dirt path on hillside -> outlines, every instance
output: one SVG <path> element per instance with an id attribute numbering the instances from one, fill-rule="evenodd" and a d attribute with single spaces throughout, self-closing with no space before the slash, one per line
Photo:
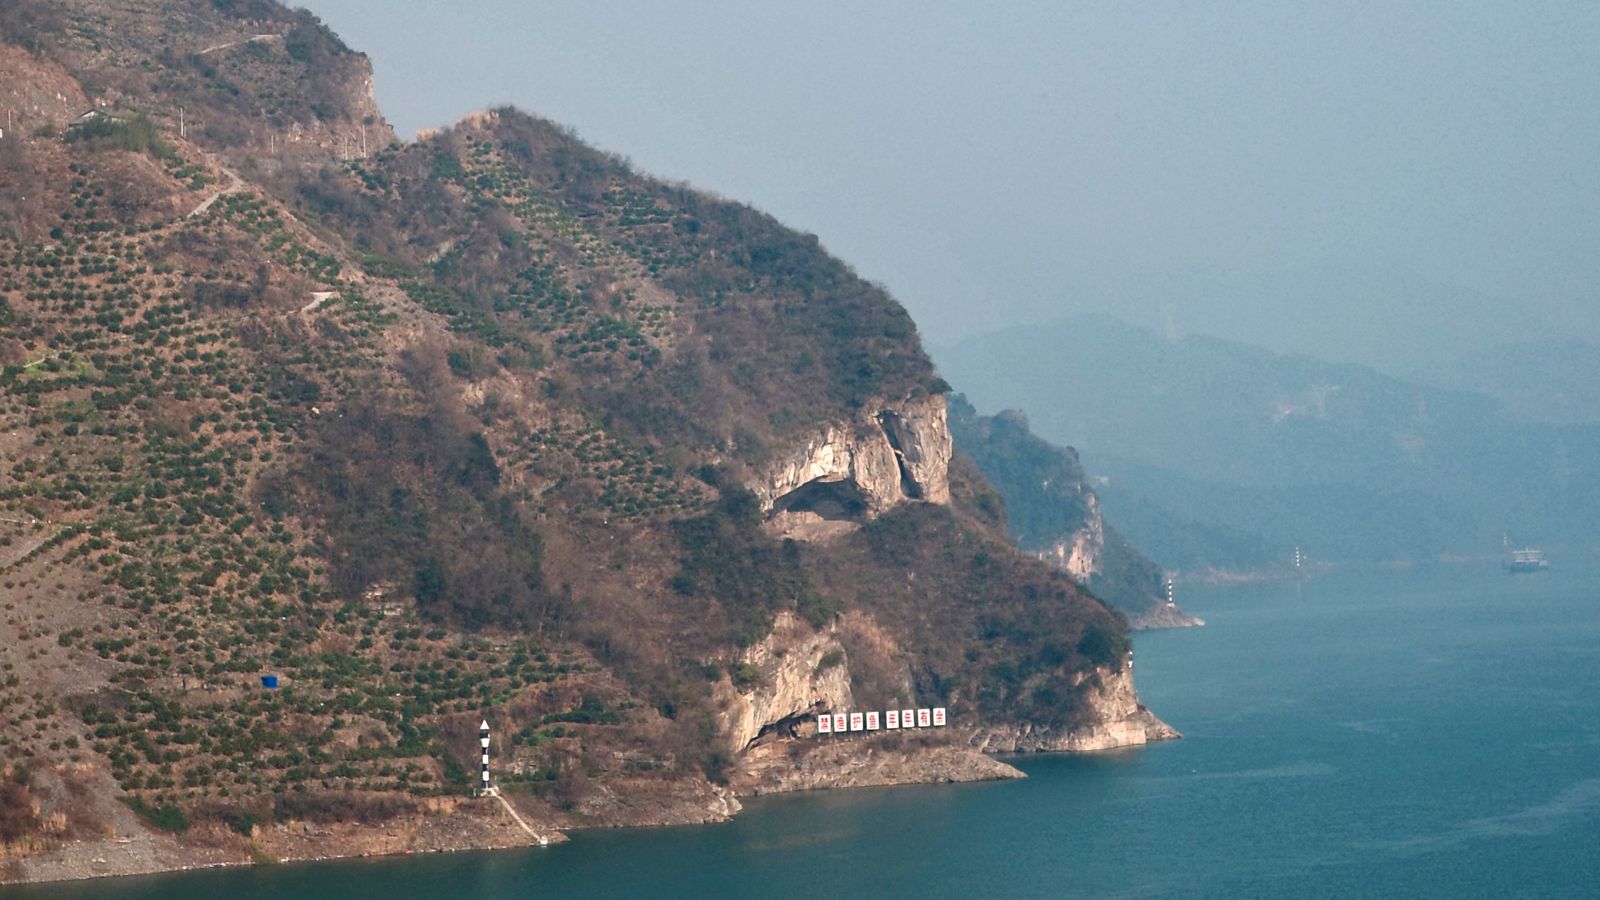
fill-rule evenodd
<path id="1" fill-rule="evenodd" d="M 203 214 L 223 196 L 236 192 L 243 188 L 245 183 L 237 174 L 217 163 L 219 170 L 229 179 L 229 183 L 211 194 L 188 214 L 188 218 L 194 218 Z"/>
<path id="2" fill-rule="evenodd" d="M 335 291 L 317 291 L 311 293 L 311 301 L 300 309 L 300 313 L 304 314 L 313 312 L 329 300 L 336 296 L 339 293 Z"/>
<path id="3" fill-rule="evenodd" d="M 17 541 L 0 551 L 0 571 L 6 570 L 27 558 L 52 537 L 54 533 L 49 531 Z"/>
<path id="4" fill-rule="evenodd" d="M 280 40 L 283 36 L 275 34 L 258 34 L 245 39 L 227 42 L 210 46 L 197 52 L 196 55 L 205 55 L 243 44 Z"/>
<path id="5" fill-rule="evenodd" d="M 498 801 L 522 829 L 527 834 L 537 840 L 540 845 L 544 846 L 548 844 L 548 838 L 534 831 L 523 819 L 507 800 L 502 796 L 497 788 L 489 788 L 489 795 Z"/>

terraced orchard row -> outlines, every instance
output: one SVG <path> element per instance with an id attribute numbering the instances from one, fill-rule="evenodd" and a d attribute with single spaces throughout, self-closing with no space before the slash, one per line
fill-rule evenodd
<path id="1" fill-rule="evenodd" d="M 628 703 L 593 687 L 593 667 L 528 640 L 473 638 L 418 620 L 412 602 L 376 591 L 352 600 L 330 590 L 324 549 L 262 477 L 290 469 L 320 421 L 334 415 L 381 363 L 377 339 L 395 316 L 367 298 L 346 267 L 266 198 L 247 190 L 224 195 L 201 215 L 119 220 L 103 201 L 112 191 L 97 180 L 103 152 L 73 157 L 67 210 L 46 243 L 0 239 L 0 322 L 25 358 L 0 370 L 0 432 L 26 437 L 0 445 L 0 571 L 12 635 L 0 676 L 0 745 L 20 760 L 47 749 L 78 762 L 91 752 L 107 759 L 115 779 L 154 822 L 173 824 L 173 810 L 217 808 L 305 790 L 431 793 L 470 789 L 469 742 L 444 740 L 457 717 L 475 722 L 483 710 L 505 708 L 513 747 L 524 745 L 519 778 L 536 783 L 553 780 L 564 759 L 577 755 L 577 729 L 614 726 Z M 610 485 L 598 502 L 621 515 L 688 506 L 693 499 L 657 485 L 637 453 L 615 467 L 584 471 Z M 218 179 L 203 158 L 168 160 L 163 188 L 195 207 Z M 46 661 L 83 679 L 63 709 L 19 675 L 19 663 Z M 628 332 L 595 333 L 597 319 L 578 331 L 612 350 L 632 345 Z M 43 603 L 65 591 L 84 601 L 76 612 Z M 334 292 L 334 300 L 305 309 L 315 290 Z M 265 690 L 260 675 L 277 675 L 280 688 Z M 545 287 L 547 308 L 561 290 Z"/>

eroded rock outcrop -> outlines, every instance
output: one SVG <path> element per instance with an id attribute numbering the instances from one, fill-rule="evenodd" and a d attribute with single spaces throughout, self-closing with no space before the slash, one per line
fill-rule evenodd
<path id="1" fill-rule="evenodd" d="M 1205 620 L 1184 611 L 1173 603 L 1163 602 L 1142 613 L 1129 619 L 1129 627 L 1135 630 L 1196 627 L 1205 625 Z"/>
<path id="2" fill-rule="evenodd" d="M 947 744 L 928 744 L 926 735 L 878 733 L 872 736 L 759 745 L 746 754 L 730 783 L 743 796 L 806 790 L 866 787 L 908 784 L 953 783 L 1024 778 L 1022 771 L 975 749 Z"/>
<path id="3" fill-rule="evenodd" d="M 1102 570 L 1102 559 L 1105 549 L 1104 528 L 1097 497 L 1092 492 L 1084 491 L 1083 504 L 1086 514 L 1082 526 L 1070 534 L 1060 537 L 1039 553 L 1040 558 L 1063 570 L 1076 581 L 1086 585 Z"/>
<path id="4" fill-rule="evenodd" d="M 773 530 L 788 537 L 812 540 L 847 531 L 907 500 L 946 504 L 950 497 L 948 469 L 952 451 L 944 396 L 930 395 L 883 407 L 858 421 L 830 425 L 781 458 L 750 486 L 771 518 Z"/>
<path id="5" fill-rule="evenodd" d="M 726 683 L 722 686 L 719 724 L 732 751 L 743 751 L 764 733 L 823 709 L 846 709 L 854 706 L 846 650 L 832 634 L 815 630 L 790 612 L 779 613 L 771 634 L 745 652 L 743 660 L 754 672 L 753 684 L 743 692 Z"/>
<path id="6" fill-rule="evenodd" d="M 894 453 L 902 475 L 901 490 L 905 497 L 944 505 L 950 501 L 949 466 L 952 454 L 952 439 L 948 428 L 946 399 L 941 395 L 930 395 L 920 399 L 905 402 L 896 409 L 886 409 L 878 414 L 877 419 Z"/>
<path id="7" fill-rule="evenodd" d="M 1028 723 L 980 727 L 972 733 L 971 744 L 976 749 L 997 753 L 1055 751 L 1082 752 L 1110 750 L 1181 737 L 1177 731 L 1153 715 L 1137 698 L 1130 665 L 1113 672 L 1082 673 L 1082 680 L 1097 678 L 1099 684 L 1090 686 L 1082 694 L 1086 724 L 1078 727 L 1059 729 Z"/>

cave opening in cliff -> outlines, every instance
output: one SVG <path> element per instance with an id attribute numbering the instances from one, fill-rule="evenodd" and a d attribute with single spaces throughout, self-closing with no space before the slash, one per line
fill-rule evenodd
<path id="1" fill-rule="evenodd" d="M 773 507 L 774 513 L 811 513 L 825 520 L 836 521 L 859 521 L 863 519 L 869 507 L 866 497 L 853 481 L 826 481 L 819 479 L 807 483 L 777 499 Z"/>

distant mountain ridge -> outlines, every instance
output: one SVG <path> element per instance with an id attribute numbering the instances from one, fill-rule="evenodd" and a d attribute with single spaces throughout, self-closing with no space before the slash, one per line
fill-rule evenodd
<path id="1" fill-rule="evenodd" d="M 1412 380 L 1441 387 L 1483 394 L 1502 403 L 1505 414 L 1514 419 L 1559 424 L 1600 423 L 1600 346 L 1577 337 L 1501 344 L 1464 355 L 1453 362 L 1421 368 L 1409 376 Z"/>
<path id="2" fill-rule="evenodd" d="M 1595 501 L 1600 492 L 1600 428 L 1590 425 L 1552 425 L 1512 418 L 1494 398 L 1413 383 L 1361 367 L 1281 354 L 1201 335 L 1171 341 L 1109 317 L 1087 316 L 1033 328 L 1006 330 L 937 351 L 940 367 L 981 408 L 1022 408 L 1041 436 L 1078 447 L 1089 469 L 1111 480 L 1102 493 L 1135 542 L 1166 563 L 1173 559 L 1171 534 L 1145 533 L 1143 526 L 1186 521 L 1247 537 L 1255 551 L 1238 546 L 1224 552 L 1249 557 L 1270 546 L 1279 555 L 1303 544 L 1331 559 L 1431 558 L 1441 553 L 1486 552 L 1506 533 L 1549 543 L 1591 541 L 1600 531 Z M 1167 511 L 1160 515 L 1138 515 L 1132 498 Z"/>

